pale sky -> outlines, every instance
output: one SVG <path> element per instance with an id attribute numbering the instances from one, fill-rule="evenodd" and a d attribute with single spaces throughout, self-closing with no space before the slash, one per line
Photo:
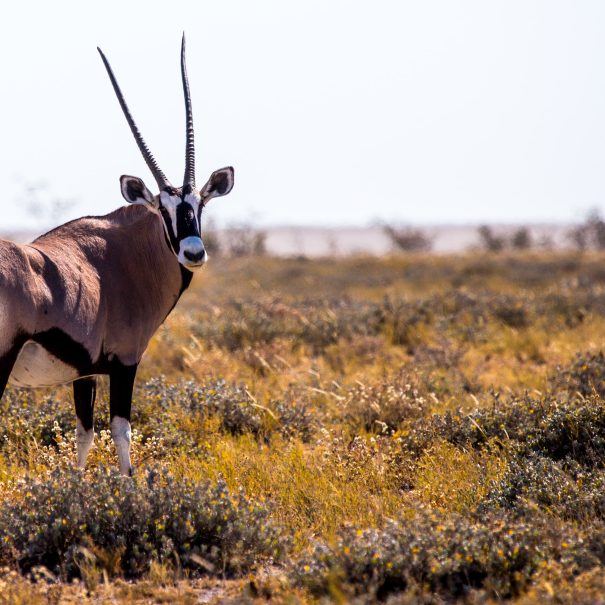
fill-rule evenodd
<path id="1" fill-rule="evenodd" d="M 261 224 L 363 225 L 377 220 L 413 224 L 577 221 L 593 206 L 605 211 L 605 3 L 601 0 L 415 0 L 295 0 L 114 1 L 22 1 L 4 4 L 0 24 L 0 86 L 2 91 L 0 173 L 4 193 L 0 230 L 32 226 L 51 221 L 44 205 L 56 197 L 78 201 L 63 218 L 106 213 L 122 204 L 118 178 L 123 173 L 141 176 L 155 191 L 155 184 L 128 129 L 95 47 L 105 51 L 146 141 L 169 179 L 180 185 L 184 166 L 184 112 L 179 67 L 180 36 L 187 32 L 188 65 L 196 129 L 198 186 L 218 167 L 234 165 L 236 185 L 230 196 L 212 201 L 205 213 L 220 225 L 251 220 Z M 27 185 L 45 185 L 38 216 L 26 211 Z"/>

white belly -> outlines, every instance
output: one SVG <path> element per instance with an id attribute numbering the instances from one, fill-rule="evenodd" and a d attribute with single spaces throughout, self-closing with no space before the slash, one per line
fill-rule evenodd
<path id="1" fill-rule="evenodd" d="M 71 366 L 64 363 L 52 355 L 40 345 L 32 341 L 27 341 L 20 352 L 9 379 L 9 384 L 19 387 L 48 387 L 68 383 L 78 378 L 78 372 Z"/>

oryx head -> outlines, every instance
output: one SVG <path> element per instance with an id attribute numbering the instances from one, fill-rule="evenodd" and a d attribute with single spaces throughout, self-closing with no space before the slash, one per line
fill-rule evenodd
<path id="1" fill-rule="evenodd" d="M 153 195 L 140 178 L 126 175 L 120 177 L 122 194 L 128 203 L 145 204 L 158 211 L 162 218 L 168 241 L 180 264 L 191 270 L 201 267 L 208 258 L 200 233 L 200 224 L 202 209 L 211 198 L 228 194 L 232 189 L 234 181 L 234 172 L 232 167 L 223 168 L 213 172 L 206 184 L 199 190 L 195 184 L 195 156 L 193 120 L 190 93 L 185 61 L 185 37 L 183 33 L 181 52 L 181 69 L 186 111 L 186 156 L 184 178 L 182 187 L 174 187 L 169 182 L 149 150 L 133 119 L 107 59 L 102 51 L 98 49 L 124 114 L 140 150 L 159 187 L 159 195 Z"/>

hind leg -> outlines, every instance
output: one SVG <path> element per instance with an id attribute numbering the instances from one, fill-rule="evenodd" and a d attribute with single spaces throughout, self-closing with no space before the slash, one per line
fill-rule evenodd
<path id="1" fill-rule="evenodd" d="M 76 414 L 76 432 L 77 454 L 77 464 L 80 469 L 85 467 L 87 455 L 93 444 L 94 436 L 93 420 L 95 399 L 96 395 L 96 380 L 93 376 L 76 380 L 73 384 L 73 389 Z"/>

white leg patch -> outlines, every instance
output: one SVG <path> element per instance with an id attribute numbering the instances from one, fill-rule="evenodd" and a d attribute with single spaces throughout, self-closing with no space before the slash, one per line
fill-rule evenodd
<path id="1" fill-rule="evenodd" d="M 115 416 L 111 421 L 111 434 L 115 445 L 119 463 L 120 472 L 124 475 L 131 475 L 130 455 L 131 429 L 130 422 L 122 417 Z"/>
<path id="2" fill-rule="evenodd" d="M 94 429 L 85 430 L 79 419 L 76 419 L 76 433 L 77 455 L 77 464 L 79 468 L 84 468 L 86 463 L 87 456 L 93 444 L 94 438 Z"/>

